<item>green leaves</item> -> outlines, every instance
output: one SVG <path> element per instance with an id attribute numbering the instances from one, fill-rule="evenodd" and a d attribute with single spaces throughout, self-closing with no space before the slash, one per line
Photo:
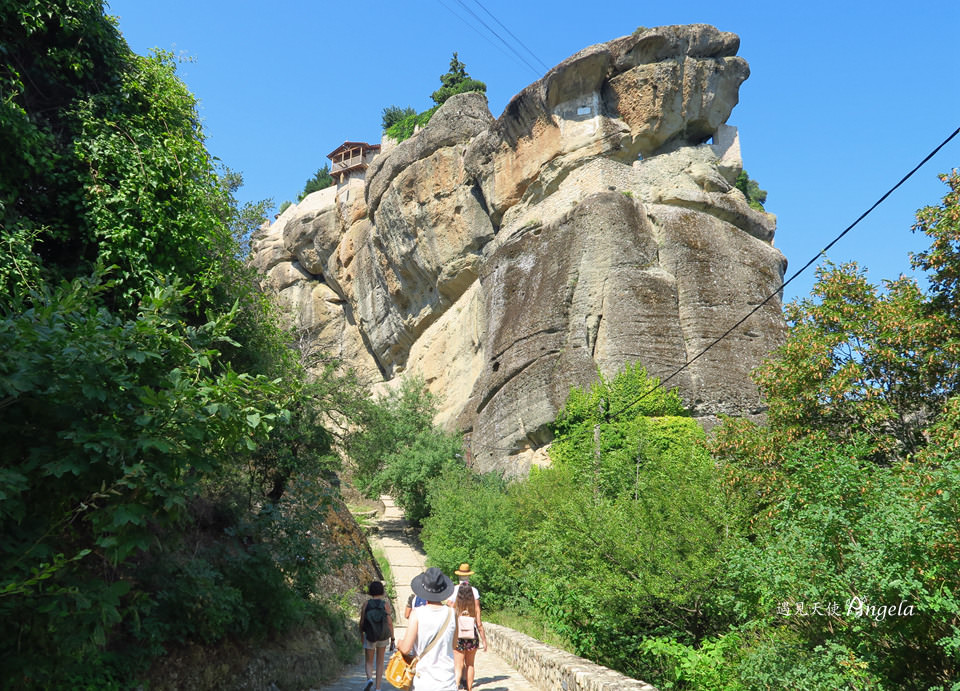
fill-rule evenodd
<path id="1" fill-rule="evenodd" d="M 290 625 L 311 606 L 320 574 L 338 553 L 324 529 L 330 489 L 321 476 L 339 463 L 331 452 L 330 409 L 345 426 L 353 409 L 343 402 L 359 390 L 328 371 L 309 384 L 273 306 L 263 292 L 239 245 L 261 222 L 266 202 L 241 208 L 233 196 L 243 179 L 229 170 L 220 175 L 204 146 L 194 97 L 176 77 L 174 56 L 164 52 L 148 58 L 132 55 L 98 0 L 26 0 L 0 6 L 0 423 L 4 467 L 0 469 L 0 661 L 9 683 L 19 688 L 126 688 L 142 665 L 172 640 L 209 640 Z"/>
<path id="2" fill-rule="evenodd" d="M 749 686 L 800 681 L 824 688 L 947 688 L 958 671 L 957 618 L 960 612 L 960 505 L 958 499 L 960 347 L 954 277 L 960 275 L 958 177 L 944 176 L 951 188 L 941 205 L 920 210 L 916 227 L 933 237 L 932 248 L 914 257 L 914 266 L 932 272 L 928 291 L 906 277 L 875 287 L 856 265 L 823 266 L 810 298 L 786 307 L 791 329 L 788 340 L 756 374 L 770 407 L 766 427 L 728 420 L 717 434 L 712 449 L 724 464 L 725 484 L 753 507 L 752 534 L 731 556 L 728 577 L 740 587 L 734 607 L 754 631 L 738 663 L 741 680 Z M 870 611 L 908 608 L 910 614 L 870 615 Z M 797 612 L 819 607 L 819 614 Z"/>
<path id="3" fill-rule="evenodd" d="M 398 142 L 402 142 L 412 136 L 417 129 L 427 125 L 432 116 L 443 103 L 454 95 L 473 91 L 486 92 L 486 83 L 471 78 L 466 72 L 465 67 L 454 51 L 450 64 L 450 71 L 439 77 L 443 85 L 430 96 L 436 105 L 418 114 L 413 108 L 400 108 L 392 105 L 383 109 L 382 126 L 385 134 Z"/>
<path id="4" fill-rule="evenodd" d="M 429 121 L 439 106 L 435 106 L 421 113 L 412 113 L 404 117 L 397 120 L 386 129 L 385 133 L 399 143 L 411 137 L 417 129 L 426 126 Z"/>
<path id="5" fill-rule="evenodd" d="M 454 52 L 450 62 L 449 71 L 440 77 L 442 87 L 433 93 L 431 97 L 437 106 L 441 105 L 452 96 L 470 91 L 486 92 L 486 84 L 477 80 L 472 79 L 466 71 L 465 64 L 458 60 L 458 53 Z"/>
<path id="6" fill-rule="evenodd" d="M 461 464 L 458 458 L 462 453 L 462 442 L 459 436 L 446 433 L 434 427 L 435 405 L 433 396 L 427 391 L 422 381 L 410 379 L 379 401 L 365 403 L 361 419 L 361 429 L 347 440 L 347 452 L 357 464 L 356 482 L 360 488 L 372 495 L 384 492 L 391 494 L 409 520 L 419 524 L 430 512 L 428 482 L 439 476 L 448 467 Z"/>
<path id="7" fill-rule="evenodd" d="M 298 202 L 303 200 L 307 196 L 312 193 L 324 189 L 333 185 L 334 181 L 330 173 L 329 164 L 326 164 L 316 172 L 314 176 L 307 180 L 304 189 L 298 196 Z"/>
<path id="8" fill-rule="evenodd" d="M 44 553 L 80 549 L 117 568 L 132 556 L 152 550 L 158 531 L 173 529 L 202 490 L 204 480 L 242 457 L 247 447 L 267 438 L 285 394 L 278 381 L 234 372 L 212 347 L 231 318 L 221 315 L 200 327 L 188 327 L 180 317 L 191 292 L 174 285 L 156 287 L 144 296 L 136 319 L 125 319 L 95 304 L 103 289 L 102 278 L 76 280 L 32 297 L 33 307 L 19 314 L 6 314 L 0 324 L 0 386 L 6 398 L 0 423 L 6 466 L 0 474 L 0 527 L 5 538 L 0 545 L 0 573 L 6 584 L 5 636 L 9 641 L 29 634 L 11 630 L 33 608 L 26 598 L 41 581 L 25 568 Z M 86 594 L 90 608 L 101 607 L 114 618 L 121 607 L 95 598 L 78 562 L 58 561 L 42 578 L 51 614 L 60 611 L 56 600 L 68 591 Z M 94 628 L 98 640 L 105 635 L 103 628 Z M 120 597 L 119 591 L 109 590 L 101 594 Z M 36 639 L 39 651 L 47 644 Z"/>
<path id="9" fill-rule="evenodd" d="M 739 511 L 721 486 L 719 474 L 703 445 L 704 431 L 685 413 L 677 393 L 661 390 L 638 364 L 609 379 L 602 377 L 588 390 L 573 389 L 555 422 L 550 468 L 533 468 L 529 478 L 507 485 L 497 478 L 478 478 L 452 468 L 429 485 L 430 516 L 424 521 L 423 540 L 432 562 L 444 567 L 469 560 L 478 574 L 473 578 L 484 587 L 484 601 L 537 613 L 580 654 L 641 678 L 648 678 L 640 643 L 646 635 L 672 634 L 690 643 L 718 630 L 730 618 L 719 606 L 730 593 L 722 580 L 724 556 L 739 534 Z"/>
<path id="10" fill-rule="evenodd" d="M 383 108 L 382 115 L 382 129 L 385 133 L 395 124 L 401 120 L 416 114 L 416 110 L 411 107 L 406 107 L 402 108 L 394 105 Z"/>
<path id="11" fill-rule="evenodd" d="M 811 297 L 787 308 L 792 333 L 775 357 L 758 369 L 757 379 L 769 403 L 771 422 L 777 427 L 802 433 L 804 429 L 827 429 L 838 438 L 847 439 L 852 433 L 865 432 L 872 437 L 878 457 L 906 457 L 924 446 L 923 429 L 929 423 L 931 414 L 960 386 L 960 341 L 957 337 L 957 327 L 931 305 L 914 280 L 903 278 L 886 283 L 883 293 L 866 281 L 864 273 L 853 264 L 838 267 L 828 264 L 818 271 L 819 278 Z"/>

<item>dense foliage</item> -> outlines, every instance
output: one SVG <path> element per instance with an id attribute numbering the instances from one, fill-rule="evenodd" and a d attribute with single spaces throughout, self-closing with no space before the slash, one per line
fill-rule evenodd
<path id="1" fill-rule="evenodd" d="M 805 678 L 812 688 L 950 688 L 960 669 L 960 535 L 957 462 L 958 355 L 960 324 L 951 316 L 958 241 L 960 241 L 957 172 L 946 178 L 951 189 L 941 205 L 920 210 L 917 227 L 932 237 L 932 249 L 915 256 L 914 265 L 930 272 L 930 289 L 924 292 L 911 278 L 885 282 L 882 292 L 868 284 L 855 265 L 823 267 L 811 297 L 787 308 L 791 331 L 787 342 L 756 376 L 771 407 L 765 428 L 731 421 L 718 434 L 714 452 L 726 465 L 730 484 L 754 503 L 753 539 L 736 553 L 731 569 L 742 589 L 741 612 L 753 631 L 752 644 L 740 665 L 746 679 Z"/>
<path id="2" fill-rule="evenodd" d="M 712 462 L 703 445 L 703 431 L 684 411 L 675 392 L 665 392 L 638 367 L 629 367 L 610 382 L 602 377 L 589 391 L 573 390 L 555 425 L 557 440 L 551 448 L 552 467 L 534 471 L 528 480 L 505 486 L 499 480 L 448 474 L 429 486 L 434 513 L 424 522 L 423 540 L 432 561 L 445 568 L 469 560 L 478 574 L 473 578 L 489 605 L 506 606 L 546 618 L 578 653 L 633 674 L 644 673 L 642 639 L 668 632 L 682 634 L 685 642 L 697 641 L 726 621 L 720 606 L 725 590 L 717 584 L 726 543 L 733 539 L 735 508 L 729 505 Z M 637 406 L 627 405 L 650 391 Z"/>
<path id="3" fill-rule="evenodd" d="M 0 496 L 0 661 L 6 685 L 18 688 L 127 688 L 152 659 L 174 645 L 269 634 L 318 614 L 319 578 L 340 557 L 328 549 L 323 525 L 331 490 L 323 478 L 336 466 L 333 416 L 343 421 L 360 394 L 356 382 L 327 370 L 311 381 L 242 257 L 241 243 L 260 222 L 264 204 L 239 208 L 234 197 L 240 176 L 217 169 L 205 148 L 194 99 L 177 77 L 171 55 L 132 55 L 98 0 L 60 0 L 1 4 L 0 109 L 0 432 L 4 438 Z"/>
<path id="4" fill-rule="evenodd" d="M 435 106 L 419 114 L 414 113 L 394 122 L 386 131 L 386 134 L 398 142 L 402 142 L 409 138 L 416 132 L 417 128 L 422 128 L 428 123 L 434 113 L 438 110 L 439 106 Z"/>
<path id="5" fill-rule="evenodd" d="M 404 511 L 409 520 L 417 524 L 432 511 L 427 489 L 430 480 L 452 467 L 462 467 L 462 442 L 459 436 L 439 430 L 433 422 L 436 412 L 436 400 L 418 379 L 406 379 L 399 388 L 392 390 L 380 400 L 365 402 L 359 418 L 360 426 L 346 441 L 346 451 L 356 464 L 355 482 L 360 489 L 372 497 L 387 492 Z"/>
<path id="6" fill-rule="evenodd" d="M 728 419 L 707 443 L 672 393 L 642 394 L 654 385 L 633 368 L 586 391 L 573 390 L 556 421 L 551 468 L 534 470 L 527 480 L 513 483 L 451 471 L 429 484 L 432 513 L 424 522 L 423 539 L 431 560 L 447 569 L 465 559 L 477 565 L 476 584 L 484 589 L 488 605 L 515 610 L 552 628 L 577 652 L 668 689 L 736 690 L 771 689 L 960 689 L 960 465 L 960 321 L 957 308 L 960 279 L 960 174 L 943 176 L 950 189 L 941 204 L 920 210 L 915 228 L 931 236 L 931 248 L 913 257 L 914 266 L 929 273 L 928 289 L 905 277 L 872 286 L 857 265 L 823 265 L 810 297 L 788 306 L 789 338 L 755 374 L 769 407 L 766 424 Z"/>

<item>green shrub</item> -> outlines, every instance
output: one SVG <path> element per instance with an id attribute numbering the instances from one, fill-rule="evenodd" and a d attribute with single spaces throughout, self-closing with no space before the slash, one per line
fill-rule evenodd
<path id="1" fill-rule="evenodd" d="M 394 105 L 383 108 L 382 117 L 382 129 L 385 133 L 396 123 L 408 117 L 415 115 L 416 111 L 411 107 L 407 107 L 401 108 Z"/>
<path id="2" fill-rule="evenodd" d="M 431 513 L 428 489 L 429 481 L 443 474 L 444 470 L 452 466 L 462 466 L 462 440 L 458 435 L 448 434 L 434 426 L 433 421 L 436 412 L 435 399 L 426 389 L 422 380 L 408 379 L 401 386 L 379 401 L 367 404 L 361 418 L 361 426 L 347 441 L 347 452 L 357 464 L 356 482 L 370 497 L 385 492 L 390 494 L 412 522 L 419 523 Z"/>
<path id="3" fill-rule="evenodd" d="M 439 106 L 435 106 L 419 114 L 408 115 L 402 119 L 397 121 L 386 130 L 386 134 L 398 142 L 401 142 L 411 137 L 419 126 L 421 128 L 427 125 L 433 114 L 438 110 Z"/>
<path id="4" fill-rule="evenodd" d="M 432 94 L 432 98 L 438 105 L 442 105 L 450 98 L 456 95 L 469 92 L 479 92 L 484 93 L 486 90 L 486 84 L 480 81 L 473 79 L 467 79 L 452 86 L 443 86 Z"/>
<path id="5" fill-rule="evenodd" d="M 506 490 L 506 483 L 496 473 L 480 476 L 458 466 L 450 466 L 438 477 L 431 480 L 428 486 L 431 514 L 424 521 L 421 536 L 431 564 L 439 567 L 449 574 L 463 562 L 469 562 L 475 572 L 470 581 L 483 591 L 484 607 L 500 608 L 516 600 L 515 590 L 518 576 L 513 562 L 519 526 L 514 506 Z"/>
<path id="6" fill-rule="evenodd" d="M 750 179 L 746 171 L 742 170 L 739 174 L 735 183 L 735 187 L 743 193 L 747 200 L 750 207 L 758 211 L 765 211 L 763 204 L 766 202 L 767 195 L 767 191 L 760 189 L 758 183 L 754 180 Z"/>
<path id="7" fill-rule="evenodd" d="M 678 642 L 673 637 L 650 637 L 643 640 L 640 647 L 641 665 L 650 671 L 645 678 L 656 679 L 657 687 L 663 691 L 682 689 L 718 691 L 747 691 L 738 679 L 738 666 L 745 643 L 744 637 L 734 630 L 714 639 L 705 639 L 696 647 Z"/>
<path id="8" fill-rule="evenodd" d="M 522 612 L 532 612 L 580 654 L 634 676 L 646 677 L 641 643 L 645 636 L 672 636 L 688 646 L 722 631 L 732 616 L 723 609 L 731 594 L 723 582 L 724 556 L 739 532 L 739 512 L 721 487 L 717 470 L 702 444 L 704 433 L 692 418 L 686 416 L 676 392 L 659 391 L 641 367 L 629 367 L 612 380 L 602 378 L 588 391 L 574 389 L 554 425 L 557 437 L 551 448 L 552 468 L 533 468 L 528 479 L 507 484 L 493 477 L 477 477 L 452 468 L 431 486 L 431 515 L 424 523 L 423 540 L 431 562 L 446 568 L 468 560 L 477 573 L 471 580 L 483 587 L 484 602 Z M 648 397 L 628 408 L 641 394 L 653 390 Z"/>

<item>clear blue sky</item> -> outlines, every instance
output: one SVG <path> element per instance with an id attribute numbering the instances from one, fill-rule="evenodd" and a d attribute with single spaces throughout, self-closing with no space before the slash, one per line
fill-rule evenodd
<path id="1" fill-rule="evenodd" d="M 209 0 L 109 0 L 108 12 L 119 17 L 119 27 L 134 51 L 143 54 L 158 46 L 194 60 L 181 65 L 180 75 L 198 98 L 209 150 L 246 179 L 240 200 L 294 200 L 308 178 L 328 160 L 324 156 L 345 140 L 379 142 L 382 108 L 392 104 L 425 110 L 455 50 L 473 77 L 487 82 L 490 109 L 497 117 L 514 94 L 546 72 L 537 58 L 550 67 L 586 46 L 631 33 L 636 27 L 703 22 L 741 36 L 740 52 L 752 69 L 728 123 L 739 128 L 745 169 L 768 191 L 767 210 L 779 216 L 775 245 L 789 258 L 788 275 L 807 261 L 960 125 L 960 72 L 957 68 L 957 32 L 960 27 L 960 3 L 944 0 L 905 3 L 838 0 L 783 3 L 729 3 L 695 0 L 681 2 L 496 0 L 418 0 L 394 2 L 311 0 L 235 1 Z M 935 175 L 960 165 L 960 136 L 828 253 L 833 262 L 858 260 L 875 282 L 909 271 L 908 252 L 925 248 L 925 238 L 910 231 L 917 208 L 939 202 L 947 188 Z M 786 288 L 786 299 L 807 295 L 813 281 L 812 268 Z M 482 26 L 477 16 L 504 37 L 536 70 L 525 64 Z M 488 10 L 537 57 L 530 55 L 482 9 Z"/>

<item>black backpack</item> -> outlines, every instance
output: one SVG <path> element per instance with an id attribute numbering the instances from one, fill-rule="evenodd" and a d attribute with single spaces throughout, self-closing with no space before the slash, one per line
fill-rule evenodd
<path id="1" fill-rule="evenodd" d="M 384 600 L 375 599 L 369 599 L 367 603 L 362 628 L 366 640 L 372 642 L 386 640 L 390 638 L 390 629 Z"/>

